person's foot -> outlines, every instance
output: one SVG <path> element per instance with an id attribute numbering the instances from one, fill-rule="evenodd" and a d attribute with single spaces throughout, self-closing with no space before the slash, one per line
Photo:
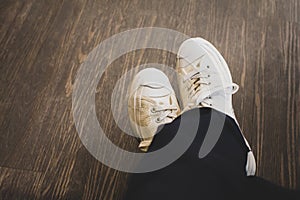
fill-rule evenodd
<path id="1" fill-rule="evenodd" d="M 232 105 L 232 96 L 238 89 L 238 85 L 232 82 L 232 78 L 228 67 L 224 59 L 214 47 L 207 41 L 201 38 L 192 38 L 183 42 L 179 49 L 177 60 L 178 82 L 184 110 L 187 110 L 196 107 L 211 107 L 235 119 L 235 117 Z"/>
<path id="2" fill-rule="evenodd" d="M 180 110 L 176 96 L 167 76 L 161 71 L 157 69 L 153 68 L 146 68 L 148 69 L 141 70 L 134 78 L 131 85 L 129 93 L 128 107 L 129 119 L 133 130 L 135 134 L 140 140 L 139 148 L 143 151 L 147 151 L 149 146 L 150 146 L 159 125 L 160 125 L 172 122 L 179 114 Z"/>
<path id="3" fill-rule="evenodd" d="M 178 84 L 184 111 L 197 107 L 209 107 L 226 114 L 232 118 L 238 123 L 235 116 L 232 104 L 232 96 L 239 88 L 237 84 L 233 83 L 230 71 L 226 62 L 222 56 L 211 43 L 201 38 L 190 38 L 182 43 L 179 49 L 177 57 Z M 256 165 L 254 156 L 246 139 L 244 138 L 245 142 L 249 149 L 246 168 L 247 175 L 254 175 L 256 170 Z"/>

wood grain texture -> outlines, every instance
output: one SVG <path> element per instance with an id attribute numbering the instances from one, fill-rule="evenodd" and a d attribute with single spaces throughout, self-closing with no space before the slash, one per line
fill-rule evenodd
<path id="1" fill-rule="evenodd" d="M 37 172 L 31 171 L 0 167 L 0 187 L 1 189 L 0 194 L 0 198 L 3 199 L 34 199 L 37 197 L 39 188 L 39 180 L 41 176 L 42 172 Z"/>
<path id="2" fill-rule="evenodd" d="M 72 91 L 75 77 L 80 65 L 97 45 L 114 34 L 134 28 L 155 26 L 173 29 L 191 36 L 200 36 L 212 42 L 228 62 L 234 81 L 240 85 L 240 90 L 234 97 L 234 105 L 237 117 L 244 132 L 252 146 L 257 159 L 258 175 L 286 187 L 300 189 L 300 90 L 299 86 L 300 58 L 300 18 L 299 14 L 300 2 L 296 0 L 287 1 L 279 0 L 254 1 L 239 0 L 187 1 L 177 0 L 173 1 L 107 0 L 66 0 L 62 1 L 34 0 L 11 0 L 0 3 L 0 181 L 0 199 L 121 199 L 126 189 L 126 179 L 128 174 L 108 168 L 93 158 L 81 143 L 76 131 L 72 114 Z M 137 142 L 119 129 L 114 121 L 111 110 L 111 95 L 117 81 L 126 73 L 137 66 L 147 63 L 161 63 L 175 68 L 175 55 L 164 51 L 149 49 L 143 49 L 123 55 L 108 67 L 98 85 L 96 92 L 96 99 L 97 116 L 107 136 L 117 145 L 131 151 L 136 151 Z M 126 87 L 125 81 L 120 90 L 125 93 Z M 176 81 L 169 73 L 172 82 L 176 87 Z M 139 67 L 130 72 L 132 77 Z"/>

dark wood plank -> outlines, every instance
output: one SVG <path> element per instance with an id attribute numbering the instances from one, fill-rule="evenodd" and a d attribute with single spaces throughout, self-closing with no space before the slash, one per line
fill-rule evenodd
<path id="1" fill-rule="evenodd" d="M 10 168 L 6 168 L 0 167 L 0 198 L 3 199 L 34 199 L 38 198 L 39 182 L 40 176 L 41 178 L 41 174 L 40 172 L 36 172 L 23 170 L 19 170 Z"/>

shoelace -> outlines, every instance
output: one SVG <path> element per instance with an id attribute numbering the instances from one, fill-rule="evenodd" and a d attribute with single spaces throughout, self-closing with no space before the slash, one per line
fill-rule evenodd
<path id="1" fill-rule="evenodd" d="M 233 94 L 237 92 L 239 88 L 239 86 L 238 85 L 234 83 L 215 88 L 205 92 L 200 95 L 201 87 L 202 86 L 209 86 L 211 83 L 205 80 L 206 79 L 210 77 L 210 75 L 205 73 L 204 71 L 196 71 L 198 72 L 193 72 L 186 74 L 183 78 L 184 82 L 188 80 L 192 80 L 192 84 L 189 89 L 189 93 L 191 98 L 197 96 L 196 103 L 196 105 L 203 104 L 201 105 L 212 106 L 212 104 L 211 97 L 215 94 L 221 91 L 225 91 L 226 93 Z M 195 104 L 192 102 L 189 104 L 191 106 Z"/>
<path id="2" fill-rule="evenodd" d="M 179 109 L 174 105 L 164 105 L 164 107 L 157 105 L 156 104 L 154 100 L 153 102 L 153 99 L 146 97 L 142 97 L 141 95 L 140 100 L 140 105 L 141 107 L 141 102 L 144 101 L 148 102 L 147 105 L 150 101 L 151 104 L 154 104 L 150 110 L 152 113 L 156 113 L 160 112 L 161 114 L 155 121 L 158 123 L 162 122 L 164 119 L 168 117 L 172 119 L 175 119 L 177 116 L 176 111 Z M 146 85 L 141 85 L 140 87 L 151 87 L 153 86 Z M 134 107 L 137 107 L 136 102 L 135 100 L 134 103 Z M 149 106 L 151 107 L 150 104 Z"/>
<path id="3" fill-rule="evenodd" d="M 158 112 L 162 113 L 157 119 L 156 117 L 156 122 L 159 123 L 163 121 L 164 119 L 168 117 L 172 119 L 175 119 L 177 116 L 176 112 L 178 108 L 175 106 L 171 106 L 173 105 L 166 107 L 156 106 L 151 108 L 151 112 L 153 113 L 157 113 Z"/>
<path id="4" fill-rule="evenodd" d="M 206 75 L 201 73 L 202 72 L 197 72 L 195 73 L 191 74 L 193 75 L 188 74 L 184 77 L 184 81 L 188 80 L 189 79 L 193 81 L 193 83 L 189 89 L 190 91 L 190 95 L 191 93 L 193 97 L 197 92 L 201 91 L 200 90 L 200 86 L 203 85 L 210 85 L 210 82 L 208 82 L 204 80 L 202 80 L 210 77 L 210 75 Z"/>

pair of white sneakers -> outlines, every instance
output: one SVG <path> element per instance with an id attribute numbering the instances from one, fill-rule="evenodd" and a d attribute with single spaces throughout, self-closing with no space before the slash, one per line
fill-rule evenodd
<path id="1" fill-rule="evenodd" d="M 209 107 L 225 114 L 234 119 L 237 123 L 232 104 L 232 96 L 239 88 L 237 84 L 233 83 L 230 71 L 226 62 L 217 49 L 209 42 L 201 38 L 190 38 L 183 42 L 180 47 L 178 52 L 176 69 L 180 95 L 183 108 L 181 111 L 174 91 L 167 76 L 160 70 L 153 68 L 148 68 L 140 71 L 134 78 L 131 85 L 128 103 L 128 110 L 131 126 L 135 134 L 140 140 L 139 148 L 143 151 L 146 152 L 151 144 L 157 131 L 157 129 L 160 125 L 170 123 L 183 112 L 198 107 Z M 244 136 L 245 142 L 249 149 L 246 167 L 246 172 L 248 176 L 254 176 L 256 169 L 256 164 L 254 156 L 247 141 Z"/>

